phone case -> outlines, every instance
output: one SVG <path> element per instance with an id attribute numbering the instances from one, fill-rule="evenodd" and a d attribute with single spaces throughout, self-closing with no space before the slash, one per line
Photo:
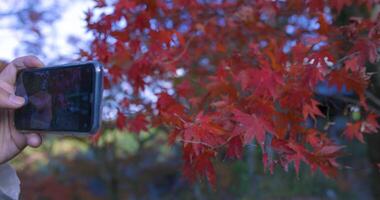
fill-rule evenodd
<path id="1" fill-rule="evenodd" d="M 94 68 L 94 75 L 93 84 L 94 98 L 92 106 L 91 126 L 88 132 L 64 131 L 48 131 L 32 130 L 28 130 L 16 129 L 22 132 L 36 132 L 54 134 L 65 135 L 84 136 L 94 134 L 97 132 L 100 127 L 101 123 L 102 109 L 103 85 L 103 66 L 100 62 L 94 61 L 89 61 L 87 62 L 78 62 L 61 65 L 51 66 L 42 68 L 38 68 L 23 69 L 18 73 L 22 73 L 24 69 L 25 70 L 41 71 L 46 70 L 54 70 L 54 68 L 68 68 L 80 65 L 86 65 L 91 64 Z M 16 87 L 23 84 L 18 78 L 16 81 Z M 17 94 L 17 90 L 16 89 L 16 96 L 21 94 Z M 17 119 L 15 117 L 14 121 Z"/>

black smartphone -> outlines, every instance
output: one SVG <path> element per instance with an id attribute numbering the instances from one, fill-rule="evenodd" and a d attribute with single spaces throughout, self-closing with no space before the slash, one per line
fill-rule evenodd
<path id="1" fill-rule="evenodd" d="M 39 68 L 30 68 L 20 70 L 17 76 L 16 85 L 16 95 L 24 97 L 26 101 L 24 106 L 15 110 L 14 117 L 14 121 L 16 129 L 27 132 L 65 133 L 74 134 L 91 134 L 96 132 L 100 126 L 101 116 L 101 103 L 103 88 L 103 66 L 98 62 L 90 61 L 92 62 L 86 62 Z"/>

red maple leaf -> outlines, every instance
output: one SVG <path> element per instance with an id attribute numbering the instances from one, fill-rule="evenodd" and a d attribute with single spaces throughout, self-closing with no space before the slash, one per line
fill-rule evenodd
<path id="1" fill-rule="evenodd" d="M 348 123 L 346 128 L 343 134 L 350 140 L 351 140 L 355 138 L 360 141 L 360 142 L 365 143 L 364 140 L 363 135 L 361 131 L 362 127 L 362 123 L 360 122 L 357 122 L 353 123 Z"/>
<path id="2" fill-rule="evenodd" d="M 289 144 L 288 142 L 288 147 L 292 149 L 294 153 L 292 154 L 286 155 L 286 158 L 290 161 L 294 162 L 294 165 L 297 176 L 298 176 L 299 172 L 299 168 L 300 168 L 301 161 L 307 162 L 307 151 L 304 146 L 291 142 Z"/>
<path id="3" fill-rule="evenodd" d="M 241 138 L 239 136 L 235 136 L 229 141 L 227 150 L 226 155 L 229 158 L 235 158 L 240 159 L 242 155 L 243 148 L 243 144 Z"/>
<path id="4" fill-rule="evenodd" d="M 359 140 L 360 142 L 365 143 L 364 140 L 363 134 L 365 133 L 369 134 L 370 133 L 376 133 L 380 127 L 380 126 L 377 121 L 377 115 L 370 113 L 366 118 L 366 119 L 362 121 L 358 121 L 353 123 L 348 123 L 345 132 L 344 130 L 344 135 L 349 139 L 351 140 L 355 138 Z"/>
<path id="5" fill-rule="evenodd" d="M 303 115 L 305 120 L 308 116 L 309 116 L 313 118 L 315 121 L 316 117 L 316 116 L 320 116 L 324 117 L 325 115 L 321 112 L 319 108 L 318 109 L 319 102 L 313 99 L 311 99 L 311 104 L 304 104 L 303 107 Z"/>
<path id="6" fill-rule="evenodd" d="M 364 66 L 365 62 L 368 61 L 372 63 L 375 63 L 377 60 L 378 56 L 377 49 L 377 45 L 372 40 L 368 39 L 359 39 L 355 44 L 351 51 L 354 52 L 359 52 L 359 61 L 358 61 L 360 65 Z"/>
<path id="7" fill-rule="evenodd" d="M 347 70 L 353 71 L 357 71 L 364 66 L 360 64 L 358 59 L 360 58 L 357 56 L 353 56 L 353 57 L 345 61 L 345 65 L 344 65 Z"/>
<path id="8" fill-rule="evenodd" d="M 215 156 L 215 152 L 214 152 L 210 150 L 205 150 L 198 154 L 195 153 L 194 150 L 193 144 L 186 144 L 183 148 L 183 158 L 185 162 L 184 169 L 183 169 L 185 177 L 191 182 L 192 182 L 200 175 L 207 177 L 207 178 L 209 182 L 214 188 L 216 185 L 216 179 L 215 170 L 211 161 L 211 159 Z"/>
<path id="9" fill-rule="evenodd" d="M 225 132 L 222 126 L 214 122 L 212 114 L 205 114 L 202 112 L 198 113 L 193 121 L 185 123 L 183 132 L 183 136 L 185 143 L 193 143 L 198 145 L 194 145 L 194 150 L 197 154 L 202 151 L 205 147 L 215 148 L 224 143 L 224 139 L 221 138 L 224 136 Z"/>
<path id="10" fill-rule="evenodd" d="M 118 11 L 122 10 L 123 9 L 127 9 L 125 10 L 133 8 L 137 5 L 136 4 L 134 1 L 130 1 L 120 0 L 121 1 L 117 1 L 117 3 L 115 5 L 115 10 Z"/>
<path id="11" fill-rule="evenodd" d="M 237 77 L 235 77 L 236 81 L 241 83 L 242 88 L 243 90 L 250 89 L 254 91 L 256 95 L 260 95 L 276 98 L 279 96 L 278 90 L 279 86 L 284 85 L 283 76 L 282 78 L 281 74 L 273 71 L 269 68 L 265 67 L 261 69 L 250 69 L 242 71 L 241 72 Z"/>
<path id="12" fill-rule="evenodd" d="M 363 132 L 366 133 L 377 133 L 379 128 L 380 128 L 380 126 L 377 120 L 377 115 L 372 113 L 371 113 L 365 118 L 367 119 L 363 122 L 364 130 Z"/>
<path id="13" fill-rule="evenodd" d="M 265 139 L 265 136 L 266 132 L 273 132 L 273 129 L 269 126 L 267 122 L 258 117 L 254 114 L 250 114 L 244 113 L 239 110 L 235 109 L 233 112 L 234 116 L 234 120 L 239 123 L 235 129 L 234 131 L 235 131 L 242 134 L 243 136 L 243 144 L 247 144 L 251 143 L 253 139 L 256 139 L 257 143 L 261 146 L 263 147 Z"/>
<path id="14" fill-rule="evenodd" d="M 125 115 L 121 112 L 118 112 L 117 114 L 116 125 L 118 129 L 123 130 L 126 126 L 126 119 L 127 119 Z"/>
<path id="15" fill-rule="evenodd" d="M 133 132 L 136 133 L 138 133 L 142 131 L 147 131 L 147 128 L 148 122 L 145 115 L 141 113 L 138 113 L 133 119 L 129 119 L 128 122 L 128 129 Z"/>
<path id="16" fill-rule="evenodd" d="M 211 151 L 204 151 L 203 153 L 196 158 L 194 166 L 195 171 L 199 172 L 200 174 L 204 174 L 207 178 L 211 185 L 215 187 L 216 183 L 216 179 L 215 170 L 211 161 L 209 160 L 214 157 L 215 153 Z"/>
<path id="17" fill-rule="evenodd" d="M 338 90 L 342 90 L 344 86 L 349 90 L 353 91 L 359 96 L 361 105 L 367 108 L 367 105 L 364 94 L 368 84 L 369 78 L 369 76 L 365 73 L 365 69 L 361 69 L 360 71 L 356 71 L 350 72 L 344 68 L 340 70 L 335 70 L 330 73 L 328 81 L 330 85 L 334 86 L 334 85 L 338 87 Z"/>

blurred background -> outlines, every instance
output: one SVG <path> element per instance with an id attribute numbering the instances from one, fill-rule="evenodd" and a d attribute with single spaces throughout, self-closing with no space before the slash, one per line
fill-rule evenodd
<path id="1" fill-rule="evenodd" d="M 298 177 L 291 168 L 288 173 L 276 168 L 273 175 L 263 170 L 260 148 L 253 144 L 245 148 L 244 158 L 239 161 L 222 160 L 215 162 L 217 174 L 217 185 L 214 190 L 204 179 L 190 184 L 182 177 L 181 170 L 182 165 L 180 148 L 167 143 L 167 134 L 164 130 L 150 129 L 139 134 L 119 131 L 105 123 L 104 135 L 97 141 L 92 138 L 76 138 L 45 135 L 42 147 L 35 149 L 28 148 L 11 163 L 17 170 L 21 180 L 21 199 L 42 200 L 99 199 L 263 199 L 374 199 L 371 189 L 376 182 L 371 179 L 372 170 L 369 160 L 367 146 L 354 141 L 349 143 L 338 135 L 337 139 L 346 147 L 347 155 L 339 160 L 344 167 L 336 179 L 327 178 L 319 172 L 311 173 L 309 167 L 302 165 Z M 70 62 L 79 58 L 79 48 L 85 49 L 93 36 L 86 31 L 85 12 L 94 6 L 95 2 L 91 0 L 68 1 L 62 0 L 1 0 L 0 5 L 0 60 L 8 62 L 19 56 L 30 54 L 37 55 L 46 65 Z M 342 116 L 331 130 L 336 136 L 347 119 Z"/>

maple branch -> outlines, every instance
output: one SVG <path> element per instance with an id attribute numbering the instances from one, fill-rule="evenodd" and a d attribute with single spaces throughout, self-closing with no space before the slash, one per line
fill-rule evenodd
<path id="1" fill-rule="evenodd" d="M 184 48 L 181 52 L 180 54 L 179 54 L 171 60 L 161 63 L 161 64 L 168 65 L 172 64 L 176 62 L 182 58 L 183 56 L 187 51 L 190 45 L 190 44 L 192 41 L 196 36 L 195 34 L 193 35 L 192 35 L 188 41 L 186 43 Z"/>
<path id="2" fill-rule="evenodd" d="M 368 91 L 365 91 L 365 96 L 369 99 L 375 104 L 380 107 L 380 99 L 378 98 L 372 93 Z"/>
<path id="3" fill-rule="evenodd" d="M 182 58 L 187 51 L 191 43 L 195 38 L 198 35 L 194 34 L 187 40 L 187 41 L 185 45 L 183 50 L 175 57 L 171 60 L 166 61 L 162 62 L 161 63 L 161 64 L 168 65 L 172 64 L 176 62 Z M 210 21 L 211 21 L 212 17 L 209 18 L 209 19 L 205 21 L 206 22 L 202 25 L 203 27 L 207 26 Z"/>
<path id="4" fill-rule="evenodd" d="M 229 142 L 230 142 L 231 139 L 238 136 L 239 135 L 234 135 L 236 136 L 231 136 L 226 140 L 227 141 L 219 145 L 215 146 L 209 144 L 201 141 L 196 141 L 188 140 L 180 139 L 177 141 L 181 142 L 186 143 L 196 144 L 200 144 L 208 147 L 214 150 L 215 149 L 216 149 L 220 148 L 224 146 Z"/>
<path id="5" fill-rule="evenodd" d="M 356 51 L 358 52 L 355 52 L 349 55 L 347 55 L 339 59 L 332 67 L 334 69 L 340 67 L 343 63 L 345 61 L 355 56 L 361 52 Z"/>
<path id="6" fill-rule="evenodd" d="M 187 122 L 180 116 L 176 113 L 174 113 L 174 116 L 178 117 L 182 123 L 186 124 Z"/>
<path id="7" fill-rule="evenodd" d="M 199 144 L 206 146 L 212 149 L 213 149 L 217 148 L 207 143 L 201 141 L 197 141 L 187 140 L 179 139 L 181 140 L 177 140 L 184 143 Z"/>
<path id="8" fill-rule="evenodd" d="M 360 101 L 357 99 L 345 96 L 339 95 L 334 95 L 330 97 L 332 98 L 346 102 L 358 105 L 360 105 Z M 371 105 L 368 105 L 369 110 L 370 110 L 379 115 L 380 115 L 380 110 L 377 108 Z"/>

